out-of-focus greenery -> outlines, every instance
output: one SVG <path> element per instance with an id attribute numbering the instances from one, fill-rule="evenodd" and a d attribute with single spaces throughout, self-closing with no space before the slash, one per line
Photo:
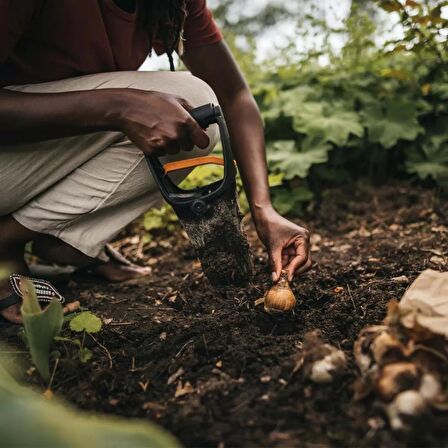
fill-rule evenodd
<path id="1" fill-rule="evenodd" d="M 307 34 L 320 35 L 323 47 L 303 54 L 292 44 L 279 51 L 273 61 L 257 63 L 255 30 L 249 26 L 246 34 L 243 27 L 233 26 L 225 35 L 252 89 L 265 121 L 267 152 L 271 175 L 278 175 L 271 184 L 274 203 L 279 212 L 286 214 L 301 214 L 304 205 L 327 188 L 360 180 L 380 184 L 396 178 L 416 180 L 448 189 L 448 56 L 447 51 L 448 1 L 374 0 L 354 2 L 342 29 L 332 29 L 322 17 L 302 17 L 296 32 L 306 40 Z M 396 22 L 394 35 L 399 37 L 379 43 L 384 27 L 379 18 L 385 16 Z M 330 43 L 330 37 L 336 34 L 342 35 L 346 42 L 341 50 L 334 50 Z M 218 12 L 223 23 L 222 16 L 233 0 L 228 0 Z M 237 44 L 242 35 L 245 40 L 244 50 Z M 283 17 L 281 11 L 268 10 L 275 16 Z"/>
<path id="2" fill-rule="evenodd" d="M 284 56 L 286 64 L 279 63 L 264 73 L 252 87 L 265 119 L 268 154 L 270 169 L 284 174 L 284 184 L 273 191 L 276 206 L 284 212 L 297 212 L 297 202 L 310 200 L 310 193 L 319 194 L 324 188 L 364 178 L 374 183 L 381 183 L 393 178 L 418 178 L 448 189 L 448 131 L 447 20 L 441 17 L 442 7 L 447 6 L 448 2 L 433 2 L 431 7 L 425 2 L 391 0 L 378 2 L 379 6 L 391 14 L 399 15 L 403 34 L 402 38 L 387 42 L 379 49 L 374 42 L 376 27 L 368 15 L 360 13 L 350 15 L 345 24 L 348 40 L 341 52 L 335 54 L 328 48 L 328 65 L 317 65 L 316 55 L 297 61 L 287 50 Z"/>
<path id="3" fill-rule="evenodd" d="M 0 433 L 1 447 L 65 447 L 69 448 L 94 447 L 99 448 L 128 447 L 176 448 L 180 446 L 174 438 L 154 425 L 149 423 L 82 413 L 54 399 L 49 400 L 27 388 L 21 387 L 5 369 L 2 362 L 0 366 Z"/>

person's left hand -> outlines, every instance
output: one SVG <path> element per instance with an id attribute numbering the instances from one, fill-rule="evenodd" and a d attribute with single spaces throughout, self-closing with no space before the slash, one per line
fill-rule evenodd
<path id="1" fill-rule="evenodd" d="M 309 231 L 284 218 L 280 215 L 272 208 L 268 208 L 259 213 L 254 219 L 257 231 L 259 237 L 266 247 L 269 255 L 272 275 L 272 279 L 275 283 L 279 278 L 282 269 L 286 270 L 288 274 L 288 280 L 291 281 L 294 276 L 305 272 L 311 268 L 312 264 L 309 239 Z"/>

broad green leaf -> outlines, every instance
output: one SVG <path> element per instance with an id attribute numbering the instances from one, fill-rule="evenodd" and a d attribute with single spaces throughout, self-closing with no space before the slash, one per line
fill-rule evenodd
<path id="1" fill-rule="evenodd" d="M 278 212 L 283 215 L 291 214 L 298 215 L 302 212 L 302 204 L 310 201 L 313 197 L 313 193 L 304 187 L 299 187 L 292 189 L 292 190 L 286 187 L 279 187 L 272 190 L 273 205 Z"/>
<path id="2" fill-rule="evenodd" d="M 55 397 L 50 401 L 30 389 L 20 386 L 6 371 L 0 364 L 0 434 L 1 446 L 10 448 L 29 447 L 46 447 L 83 448 L 87 447 L 104 448 L 120 448 L 124 447 L 141 448 L 180 448 L 179 443 L 165 431 L 146 421 L 102 416 L 97 414 L 81 412 L 65 404 L 60 403 Z"/>
<path id="3" fill-rule="evenodd" d="M 293 141 L 278 141 L 269 146 L 268 159 L 273 169 L 279 170 L 284 173 L 284 177 L 288 180 L 297 177 L 303 178 L 307 176 L 309 170 L 314 164 L 325 163 L 328 159 L 328 155 L 331 145 L 323 142 L 321 138 L 313 138 L 307 137 L 303 142 L 300 148 L 296 148 L 296 143 Z"/>
<path id="4" fill-rule="evenodd" d="M 448 136 L 433 136 L 430 140 L 422 145 L 421 149 L 413 148 L 410 152 L 408 161 L 406 163 L 406 168 L 408 172 L 416 174 L 423 180 L 429 177 L 433 178 L 437 183 L 446 189 L 448 189 Z"/>
<path id="5" fill-rule="evenodd" d="M 21 310 L 26 338 L 28 343 L 33 363 L 44 380 L 48 381 L 50 376 L 48 359 L 51 345 L 54 337 L 60 333 L 63 322 L 63 311 L 62 306 L 56 299 L 52 302 L 43 310 L 41 308 L 37 299 L 34 286 L 29 280 L 21 280 L 21 288 L 23 295 L 23 302 Z"/>
<path id="6" fill-rule="evenodd" d="M 360 118 L 356 112 L 352 111 L 348 105 L 343 103 L 336 104 L 323 101 L 315 102 L 303 102 L 299 99 L 291 98 L 287 108 L 284 109 L 285 114 L 292 117 L 294 130 L 310 136 L 321 135 L 326 142 L 331 142 L 337 145 L 341 146 L 346 144 L 351 134 L 362 137 L 364 133 L 364 129 L 360 122 Z"/>
<path id="7" fill-rule="evenodd" d="M 99 332 L 102 326 L 102 322 L 101 319 L 89 311 L 84 311 L 72 319 L 69 324 L 72 331 L 79 332 L 95 333 Z"/>
<path id="8" fill-rule="evenodd" d="M 413 103 L 405 100 L 395 99 L 389 99 L 382 105 L 378 103 L 370 105 L 364 110 L 363 115 L 365 124 L 368 130 L 368 139 L 373 143 L 380 143 L 383 147 L 388 148 L 395 146 L 400 139 L 411 141 L 416 139 L 418 135 L 425 131 L 419 124 L 417 118 L 417 110 Z"/>

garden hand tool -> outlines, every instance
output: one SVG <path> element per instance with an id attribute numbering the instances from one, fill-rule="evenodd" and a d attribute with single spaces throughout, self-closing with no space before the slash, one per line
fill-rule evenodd
<path id="1" fill-rule="evenodd" d="M 242 214 L 239 207 L 236 186 L 236 170 L 227 127 L 220 107 L 212 104 L 207 104 L 194 109 L 190 112 L 193 117 L 204 130 L 215 122 L 219 128 L 223 154 L 223 159 L 211 156 L 200 157 L 162 164 L 158 158 L 150 155 L 146 156 L 147 163 L 164 199 L 172 206 L 187 233 L 201 263 L 203 271 L 213 286 L 218 289 L 244 285 L 252 278 L 253 266 L 248 244 L 242 222 Z M 224 167 L 223 179 L 208 185 L 188 190 L 181 189 L 169 178 L 168 173 L 188 168 L 192 168 L 206 164 L 217 164 Z"/>

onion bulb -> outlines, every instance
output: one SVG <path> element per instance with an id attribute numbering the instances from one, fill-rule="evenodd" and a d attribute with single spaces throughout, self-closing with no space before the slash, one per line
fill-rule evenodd
<path id="1" fill-rule="evenodd" d="M 278 281 L 266 294 L 264 300 L 264 310 L 269 313 L 272 312 L 287 312 L 292 310 L 296 304 L 296 299 L 289 285 L 286 271 L 282 271 L 280 277 Z"/>

